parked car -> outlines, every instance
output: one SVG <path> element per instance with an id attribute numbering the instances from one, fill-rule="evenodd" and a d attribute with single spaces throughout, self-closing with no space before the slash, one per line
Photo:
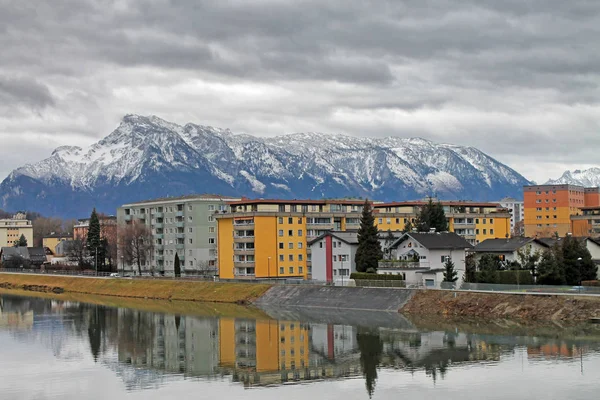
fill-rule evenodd
<path id="1" fill-rule="evenodd" d="M 118 277 L 120 276 L 119 273 L 112 273 L 108 276 L 113 277 Z"/>

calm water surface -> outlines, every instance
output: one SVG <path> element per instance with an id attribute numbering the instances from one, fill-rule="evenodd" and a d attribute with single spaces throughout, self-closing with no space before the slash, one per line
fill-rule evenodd
<path id="1" fill-rule="evenodd" d="M 544 330 L 534 336 L 505 334 L 507 330 L 461 324 L 460 328 L 445 324 L 424 329 L 399 315 L 352 314 L 269 311 L 265 319 L 223 318 L 172 315 L 127 309 L 4 295 L 0 300 L 0 399 L 261 399 L 422 399 L 598 399 L 600 395 L 600 329 L 591 325 L 576 332 L 562 329 Z"/>

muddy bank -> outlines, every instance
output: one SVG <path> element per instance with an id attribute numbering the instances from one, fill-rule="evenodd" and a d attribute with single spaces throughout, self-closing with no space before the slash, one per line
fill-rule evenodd
<path id="1" fill-rule="evenodd" d="M 144 299 L 193 301 L 244 304 L 249 304 L 268 290 L 272 285 L 260 284 L 227 283 L 157 279 L 90 278 L 46 275 L 22 274 L 13 274 L 1 273 L 0 278 L 0 288 L 7 290 L 13 290 L 50 293 L 74 293 Z"/>
<path id="2" fill-rule="evenodd" d="M 490 319 L 514 319 L 534 321 L 586 321 L 594 317 L 600 317 L 600 297 L 549 295 L 504 294 L 473 292 L 458 292 L 431 290 L 419 290 L 400 310 L 403 314 L 418 316 L 422 315 L 449 317 L 472 317 Z"/>

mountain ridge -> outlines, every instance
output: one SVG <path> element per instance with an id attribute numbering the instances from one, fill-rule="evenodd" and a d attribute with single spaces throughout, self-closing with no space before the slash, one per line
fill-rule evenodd
<path id="1" fill-rule="evenodd" d="M 596 187 L 600 186 L 600 167 L 593 167 L 586 169 L 577 169 L 572 171 L 570 170 L 565 171 L 559 178 L 553 180 L 553 179 L 548 180 L 545 184 L 568 184 L 581 186 L 588 187 Z"/>
<path id="2" fill-rule="evenodd" d="M 475 148 L 448 144 L 439 144 L 426 139 L 397 137 L 373 138 L 311 132 L 302 132 L 272 137 L 257 137 L 245 134 L 237 134 L 227 129 L 189 123 L 180 125 L 156 117 L 126 114 L 116 129 L 100 140 L 85 148 L 74 146 L 58 146 L 47 159 L 15 169 L 0 184 L 0 208 L 11 210 L 27 208 L 49 215 L 66 216 L 87 215 L 92 207 L 112 214 L 118 205 L 155 197 L 173 196 L 208 191 L 233 196 L 295 198 L 368 197 L 386 201 L 416 199 L 432 194 L 447 199 L 497 200 L 507 195 L 520 197 L 521 187 L 530 182 L 515 171 Z M 77 204 L 64 204 L 65 199 Z"/>

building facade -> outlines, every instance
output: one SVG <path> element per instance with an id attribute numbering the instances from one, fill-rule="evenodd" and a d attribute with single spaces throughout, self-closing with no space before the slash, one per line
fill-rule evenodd
<path id="1" fill-rule="evenodd" d="M 234 198 L 215 195 L 191 195 L 174 198 L 166 198 L 127 204 L 117 209 L 117 219 L 120 226 L 133 222 L 146 224 L 151 231 L 154 249 L 147 262 L 142 269 L 149 272 L 153 271 L 158 273 L 170 275 L 174 272 L 175 255 L 178 255 L 182 272 L 188 274 L 208 273 L 217 271 L 217 226 L 216 217 L 229 211 L 228 201 L 239 200 Z M 125 265 L 125 270 L 135 270 L 131 265 Z"/>
<path id="2" fill-rule="evenodd" d="M 509 197 L 505 197 L 498 202 L 500 206 L 508 210 L 511 215 L 510 222 L 510 231 L 511 233 L 515 232 L 515 227 L 522 227 L 516 232 L 520 235 L 524 235 L 524 201 Z"/>
<path id="3" fill-rule="evenodd" d="M 581 215 L 584 208 L 600 206 L 600 189 L 564 184 L 566 185 L 537 185 L 524 187 L 525 236 L 532 237 L 544 237 L 557 236 L 562 237 L 572 232 L 573 227 L 571 220 L 572 216 Z M 582 227 L 578 224 L 578 228 Z"/>
<path id="4" fill-rule="evenodd" d="M 512 216 L 508 210 L 497 203 L 466 202 L 456 201 L 441 201 L 448 223 L 449 230 L 463 237 L 473 245 L 490 238 L 504 238 L 510 236 L 511 230 L 510 220 Z M 415 202 L 401 202 L 374 204 L 375 220 L 379 231 L 402 231 L 409 221 L 414 223 L 422 207 L 427 204 L 425 200 Z"/>
<path id="5" fill-rule="evenodd" d="M 217 215 L 218 225 L 218 253 L 219 275 L 222 279 L 243 278 L 289 278 L 310 279 L 312 273 L 311 254 L 307 244 L 311 240 L 331 230 L 342 231 L 358 229 L 364 200 L 262 200 L 245 200 L 230 202 L 230 213 Z"/>
<path id="6" fill-rule="evenodd" d="M 108 239 L 112 238 L 116 238 L 117 224 L 117 216 L 112 216 L 98 215 L 101 229 L 101 236 Z M 73 231 L 73 239 L 77 240 L 81 240 L 85 241 L 89 230 L 89 226 L 90 218 L 78 219 L 76 226 L 74 224 Z"/>
<path id="7" fill-rule="evenodd" d="M 33 246 L 33 226 L 31 221 L 27 220 L 24 214 L 18 213 L 11 219 L 0 219 L 0 247 L 9 247 L 13 246 L 15 241 L 18 241 L 21 235 L 24 235 L 29 246 Z"/>
<path id="8" fill-rule="evenodd" d="M 343 285 L 344 281 L 348 282 L 351 273 L 356 272 L 356 268 L 355 257 L 358 246 L 358 236 L 356 231 L 346 232 L 331 231 L 316 238 L 308 243 L 311 256 L 312 274 L 312 280 L 333 282 L 337 285 L 339 284 Z"/>
<path id="9" fill-rule="evenodd" d="M 53 233 L 42 238 L 42 246 L 51 250 L 54 254 L 58 255 L 62 255 L 65 253 L 56 253 L 56 249 L 58 244 L 64 241 L 69 241 L 73 240 L 73 236 L 69 234 L 57 234 Z M 64 252 L 64 246 L 61 246 L 60 250 Z"/>

